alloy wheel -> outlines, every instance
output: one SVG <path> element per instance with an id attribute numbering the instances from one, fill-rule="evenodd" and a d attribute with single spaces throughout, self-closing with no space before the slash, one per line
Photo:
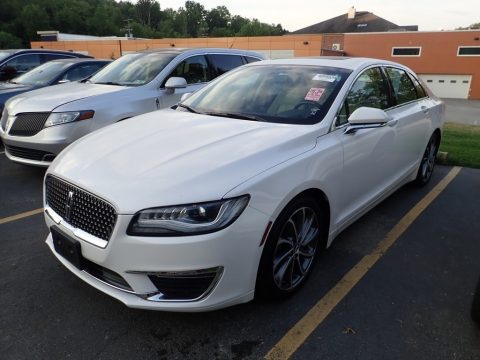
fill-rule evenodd
<path id="1" fill-rule="evenodd" d="M 319 224 L 316 212 L 311 207 L 302 207 L 295 210 L 282 227 L 273 255 L 273 280 L 278 288 L 285 291 L 291 291 L 301 284 L 308 273 L 313 263 L 318 244 Z"/>

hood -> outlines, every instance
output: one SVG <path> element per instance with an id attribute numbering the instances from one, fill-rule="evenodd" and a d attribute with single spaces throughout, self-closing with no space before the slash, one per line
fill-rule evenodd
<path id="1" fill-rule="evenodd" d="M 239 120 L 167 110 L 148 113 L 101 129 L 75 142 L 60 154 L 50 167 L 48 171 L 111 202 L 121 214 L 132 214 L 144 208 L 217 200 L 222 198 L 228 191 L 265 170 L 314 148 L 317 139 L 312 126 L 278 124 Z"/>
<path id="2" fill-rule="evenodd" d="M 7 108 L 10 114 L 15 114 L 23 112 L 49 112 L 62 105 L 78 100 L 94 96 L 128 90 L 130 88 L 119 86 L 87 83 L 73 82 L 69 83 L 51 86 L 35 90 L 15 97 L 7 103 Z"/>
<path id="3" fill-rule="evenodd" d="M 0 105 L 3 105 L 10 98 L 24 92 L 30 91 L 38 87 L 31 85 L 14 84 L 10 83 L 0 83 Z"/>

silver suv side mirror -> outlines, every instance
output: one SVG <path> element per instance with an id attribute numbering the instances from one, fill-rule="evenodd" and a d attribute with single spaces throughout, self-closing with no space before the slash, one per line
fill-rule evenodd
<path id="1" fill-rule="evenodd" d="M 187 83 L 185 79 L 182 77 L 170 77 L 165 84 L 165 88 L 171 93 L 175 93 L 175 89 L 185 88 L 187 87 Z"/>

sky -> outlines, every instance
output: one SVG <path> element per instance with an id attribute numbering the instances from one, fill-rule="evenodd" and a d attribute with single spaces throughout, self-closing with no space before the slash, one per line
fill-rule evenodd
<path id="1" fill-rule="evenodd" d="M 280 24 L 290 32 L 334 17 L 346 13 L 351 6 L 355 6 L 357 11 L 369 11 L 398 25 L 419 25 L 419 31 L 440 30 L 450 30 L 480 22 L 480 0 L 398 0 L 394 1 L 388 0 L 336 0 L 330 1 L 318 0 L 194 0 L 200 3 L 208 10 L 217 6 L 225 5 L 229 10 L 231 14 L 251 18 L 257 18 L 262 22 Z M 184 5 L 185 1 L 159 0 L 161 9 L 170 8 L 176 9 Z"/>

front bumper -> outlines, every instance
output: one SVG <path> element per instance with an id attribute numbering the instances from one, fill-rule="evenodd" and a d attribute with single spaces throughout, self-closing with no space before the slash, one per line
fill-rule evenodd
<path id="1" fill-rule="evenodd" d="M 232 225 L 218 232 L 194 236 L 176 237 L 133 237 L 125 234 L 133 215 L 119 215 L 115 229 L 106 247 L 102 248 L 75 236 L 70 227 L 58 224 L 46 213 L 45 217 L 48 227 L 56 225 L 70 237 L 80 242 L 82 256 L 89 261 L 118 274 L 128 283 L 130 290 L 122 289 L 116 286 L 77 268 L 55 251 L 51 233 L 47 238 L 46 242 L 56 257 L 73 273 L 86 282 L 103 292 L 119 300 L 129 307 L 135 308 L 174 311 L 208 311 L 249 301 L 253 299 L 258 266 L 263 248 L 259 246 L 270 217 L 248 206 L 243 213 Z M 218 269 L 218 276 L 204 295 L 192 300 L 174 299 L 164 299 L 159 290 L 148 275 L 162 273 L 179 273 L 200 271 L 204 269 Z"/>
<path id="2" fill-rule="evenodd" d="M 5 154 L 11 161 L 28 165 L 43 167 L 48 167 L 56 156 L 66 147 L 77 139 L 83 136 L 91 131 L 91 126 L 90 121 L 79 121 L 50 127 L 43 129 L 33 136 L 14 136 L 7 134 L 0 126 L 0 136 L 5 146 Z"/>

